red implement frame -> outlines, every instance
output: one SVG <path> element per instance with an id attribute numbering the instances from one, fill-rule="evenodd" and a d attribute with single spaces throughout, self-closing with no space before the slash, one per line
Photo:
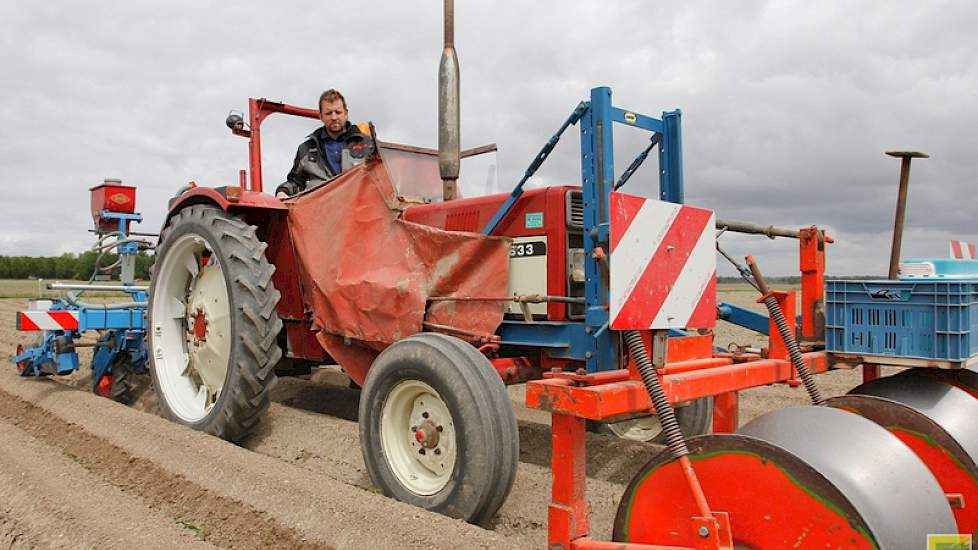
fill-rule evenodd
<path id="1" fill-rule="evenodd" d="M 653 405 L 637 372 L 632 368 L 592 374 L 546 373 L 545 379 L 528 383 L 526 406 L 552 413 L 552 497 L 548 515 L 550 548 L 586 550 L 693 550 L 669 546 L 599 541 L 590 538 L 589 514 L 585 494 L 585 420 L 613 421 L 648 413 Z M 703 353 L 702 346 L 676 345 L 670 339 L 669 356 L 673 358 L 659 373 L 663 388 L 671 403 L 680 403 L 714 395 L 714 432 L 734 432 L 738 426 L 738 392 L 745 389 L 777 383 L 796 385 L 798 376 L 789 359 L 787 349 L 772 321 L 766 353 L 740 355 Z M 825 242 L 833 242 L 819 228 L 812 227 L 800 230 L 800 270 L 802 275 L 800 340 L 805 344 L 819 343 L 824 337 L 824 288 Z M 695 550 L 719 550 L 733 547 L 729 519 L 723 511 L 711 511 L 704 500 L 699 516 L 690 517 L 690 528 L 699 535 Z M 812 373 L 822 373 L 833 367 L 824 351 L 810 351 L 802 355 Z M 795 292 L 771 292 L 777 299 L 786 318 L 794 320 L 796 313 Z M 700 492 L 693 472 L 687 477 L 693 496 Z"/>

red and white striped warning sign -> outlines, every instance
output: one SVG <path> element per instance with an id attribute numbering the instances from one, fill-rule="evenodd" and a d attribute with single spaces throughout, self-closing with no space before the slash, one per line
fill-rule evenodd
<path id="1" fill-rule="evenodd" d="M 978 259 L 976 255 L 976 244 L 955 240 L 950 240 L 950 257 L 957 259 Z"/>
<path id="2" fill-rule="evenodd" d="M 716 323 L 716 287 L 715 214 L 708 210 L 613 192 L 610 199 L 610 316 L 612 329 L 710 328 Z"/>
<path id="3" fill-rule="evenodd" d="M 76 311 L 22 311 L 17 313 L 16 324 L 17 330 L 24 331 L 59 330 L 77 330 L 79 327 L 79 313 Z"/>

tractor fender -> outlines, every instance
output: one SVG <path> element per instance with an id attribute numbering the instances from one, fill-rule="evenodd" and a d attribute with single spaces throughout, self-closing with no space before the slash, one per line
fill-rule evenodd
<path id="1" fill-rule="evenodd" d="M 280 200 L 271 195 L 260 192 L 248 191 L 241 191 L 240 196 L 237 200 L 228 200 L 227 195 L 227 187 L 193 187 L 174 197 L 169 203 L 169 211 L 161 229 L 166 227 L 173 215 L 184 208 L 197 204 L 207 204 L 215 206 L 227 212 L 257 212 L 263 210 L 269 213 L 274 212 L 284 214 L 289 210 Z"/>

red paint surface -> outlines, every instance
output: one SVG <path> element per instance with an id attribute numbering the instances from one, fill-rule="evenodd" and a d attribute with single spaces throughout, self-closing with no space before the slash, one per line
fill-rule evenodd
<path id="1" fill-rule="evenodd" d="M 611 328 L 649 327 L 659 312 L 675 282 L 682 272 L 691 253 L 703 231 L 713 229 L 705 227 L 711 218 L 712 212 L 695 208 L 685 207 L 680 209 L 657 249 L 626 300 L 618 314 L 611 324 Z M 703 295 L 703 300 L 715 300 L 715 293 Z"/>
<path id="2" fill-rule="evenodd" d="M 614 251 L 621 239 L 627 232 L 633 220 L 647 199 L 637 196 L 612 192 L 610 196 L 611 219 L 615 222 L 614 230 L 610 232 L 610 250 Z"/>
<path id="3" fill-rule="evenodd" d="M 891 429 L 892 433 L 912 450 L 925 464 L 936 478 L 944 493 L 960 493 L 964 498 L 965 507 L 961 508 L 951 508 L 957 523 L 959 534 L 978 534 L 978 480 L 974 479 L 954 458 L 947 450 L 923 439 L 917 435 L 903 430 Z"/>
<path id="4" fill-rule="evenodd" d="M 99 380 L 97 387 L 97 392 L 99 396 L 106 397 L 110 397 L 113 378 L 111 374 L 105 375 Z"/>
<path id="5" fill-rule="evenodd" d="M 712 510 L 729 513 L 734 543 L 758 549 L 803 548 L 829 548 L 868 549 L 873 547 L 870 541 L 852 527 L 849 521 L 798 485 L 772 462 L 752 454 L 715 454 L 707 458 L 693 456 L 693 465 Z M 695 546 L 698 541 L 689 521 L 697 511 L 678 463 L 673 461 L 652 472 L 636 489 L 631 505 L 631 514 L 621 541 L 680 546 Z"/>
<path id="6" fill-rule="evenodd" d="M 628 370 L 603 372 L 601 377 L 595 376 L 592 386 L 577 386 L 567 379 L 551 378 L 527 383 L 527 407 L 599 420 L 652 409 L 646 389 L 640 381 L 628 379 Z M 663 388 L 671 403 L 685 402 L 703 397 L 786 381 L 794 377 L 794 369 L 787 360 L 766 359 L 734 364 L 730 358 L 701 359 L 708 368 L 698 368 L 661 377 Z M 801 355 L 812 373 L 826 372 L 825 352 L 810 352 Z M 665 369 L 673 368 L 671 362 Z"/>
<path id="7" fill-rule="evenodd" d="M 17 317 L 17 329 L 21 331 L 37 331 L 41 330 L 29 317 L 22 312 L 18 312 Z"/>
<path id="8" fill-rule="evenodd" d="M 814 227 L 799 229 L 800 239 L 799 263 L 801 274 L 801 314 L 802 318 L 801 329 L 801 339 L 813 340 L 824 338 L 824 331 L 816 316 L 816 312 L 820 305 L 824 304 L 825 279 L 824 275 L 825 261 L 825 240 L 819 238 L 822 233 L 820 229 Z"/>
<path id="9" fill-rule="evenodd" d="M 568 265 L 567 194 L 573 191 L 580 191 L 580 187 L 561 186 L 527 190 L 497 226 L 493 234 L 510 237 L 547 236 L 547 294 L 553 296 L 568 296 Z M 403 214 L 404 220 L 448 230 L 481 232 L 509 196 L 505 193 L 409 207 Z M 566 303 L 550 302 L 547 306 L 547 319 L 552 320 L 568 320 Z M 525 228 L 525 213 L 542 213 L 544 217 L 543 228 Z"/>
<path id="10" fill-rule="evenodd" d="M 67 330 L 77 330 L 79 327 L 79 321 L 77 316 L 77 312 L 61 311 L 48 311 L 48 315 L 64 329 Z"/>
<path id="11" fill-rule="evenodd" d="M 90 188 L 91 198 L 91 214 L 96 226 L 103 230 L 114 230 L 118 229 L 119 220 L 113 219 L 103 219 L 101 213 L 106 210 L 119 213 L 133 213 L 135 209 L 135 203 L 136 187 L 120 184 L 101 184 Z"/>
<path id="12" fill-rule="evenodd" d="M 430 296 L 505 296 L 508 276 L 509 240 L 470 233 L 451 232 L 398 219 L 402 207 L 382 161 L 374 160 L 350 170 L 324 186 L 287 201 L 289 229 L 296 254 L 304 304 L 312 311 L 312 326 L 320 343 L 357 383 L 361 384 L 375 355 L 392 343 L 422 331 L 424 321 L 474 332 L 493 334 L 503 318 L 503 305 L 497 301 L 427 302 Z"/>

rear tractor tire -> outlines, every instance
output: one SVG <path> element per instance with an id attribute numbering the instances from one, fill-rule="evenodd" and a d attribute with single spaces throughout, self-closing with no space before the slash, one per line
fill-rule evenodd
<path id="1" fill-rule="evenodd" d="M 419 507 L 478 524 L 491 518 L 508 496 L 515 477 L 519 452 L 518 431 L 514 412 L 504 385 L 489 361 L 472 346 L 456 338 L 434 333 L 421 333 L 395 343 L 382 352 L 370 368 L 361 393 L 359 426 L 361 447 L 370 479 L 386 495 Z"/>
<path id="2" fill-rule="evenodd" d="M 282 354 L 276 340 L 283 325 L 275 310 L 280 296 L 272 282 L 273 267 L 264 256 L 266 245 L 257 238 L 256 229 L 234 216 L 212 206 L 194 205 L 181 210 L 172 217 L 162 235 L 150 288 L 148 319 L 148 349 L 151 375 L 163 415 L 176 422 L 230 441 L 239 442 L 256 428 L 269 402 L 269 391 L 276 380 L 274 369 Z"/>

